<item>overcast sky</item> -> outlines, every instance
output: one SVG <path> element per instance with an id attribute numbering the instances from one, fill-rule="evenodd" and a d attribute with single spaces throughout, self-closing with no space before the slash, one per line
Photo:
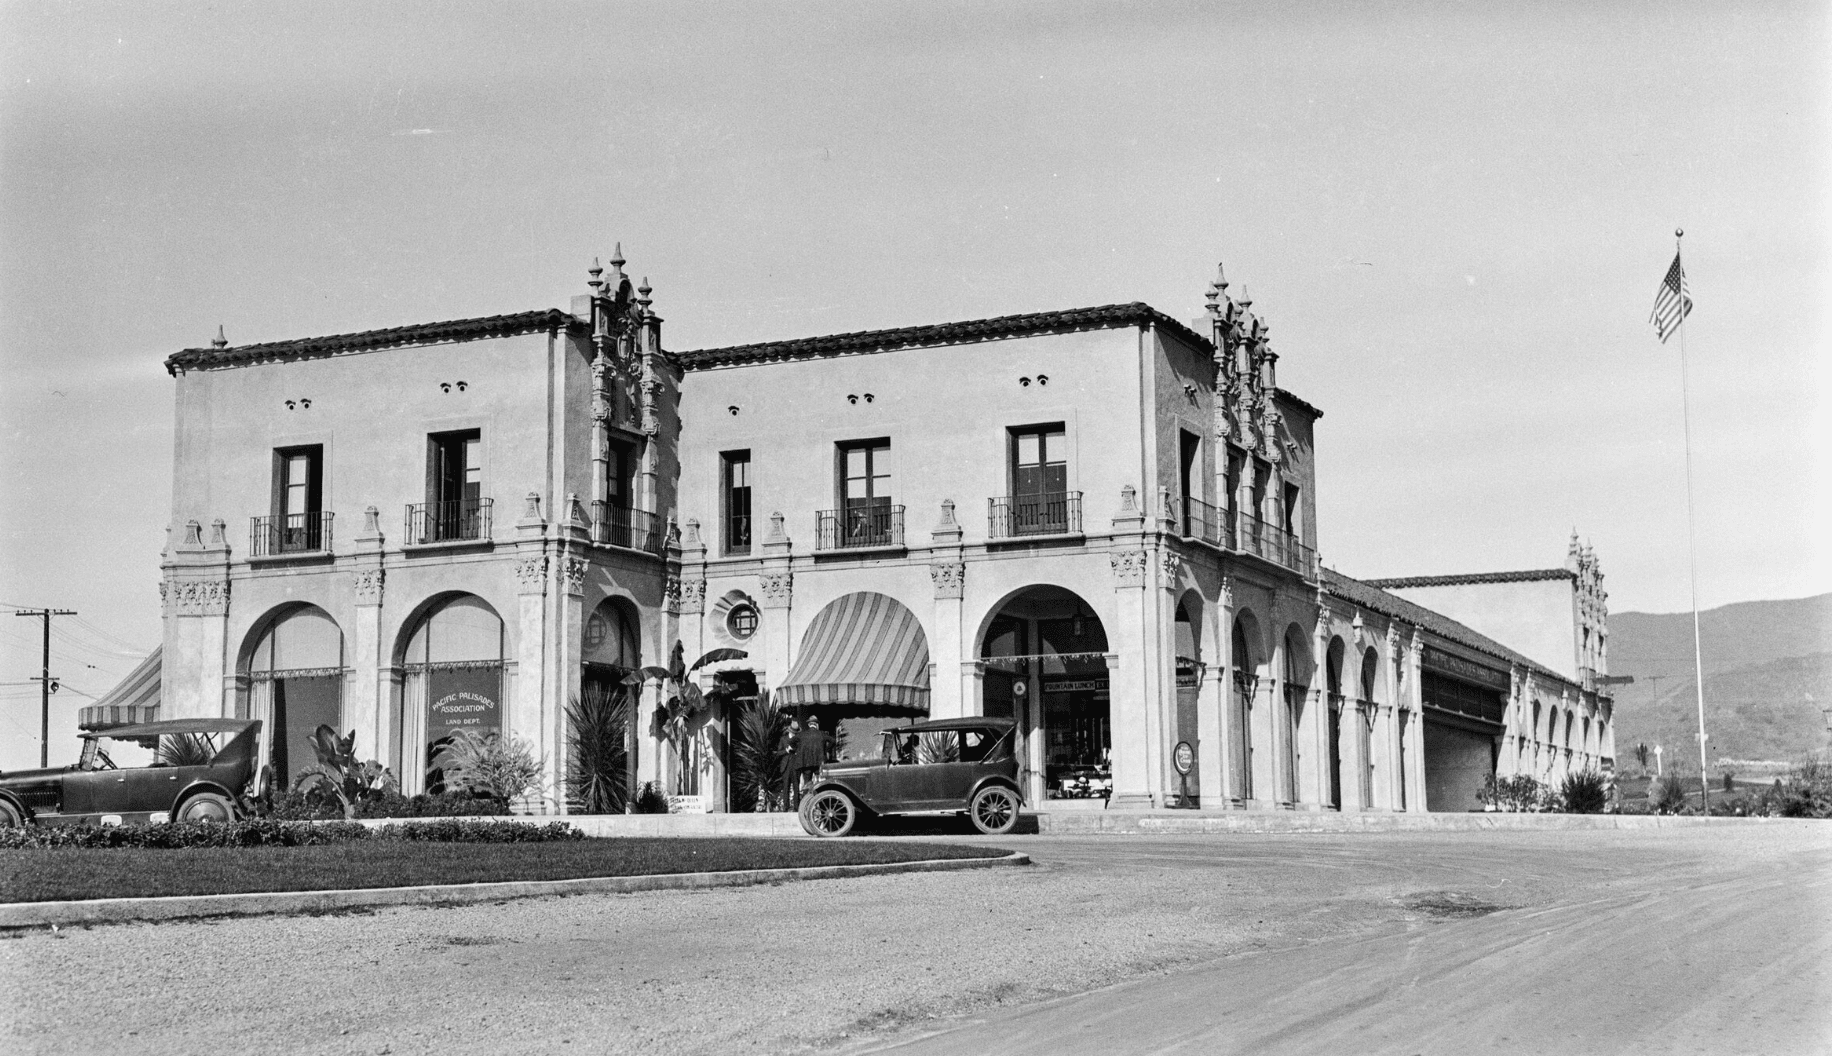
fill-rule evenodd
<path id="1" fill-rule="evenodd" d="M 1660 346 L 1645 317 L 1685 227 L 1701 602 L 1707 605 L 1832 590 L 1828 405 L 1828 16 L 1819 3 L 1203 4 L 65 4 L 9 2 L 0 9 L 0 602 L 79 609 L 53 663 L 74 691 L 101 694 L 159 639 L 158 558 L 169 516 L 173 387 L 160 361 L 225 329 L 235 344 L 565 305 L 616 240 L 653 285 L 667 346 L 677 349 L 1137 300 L 1191 320 L 1219 260 L 1270 323 L 1282 385 L 1325 410 L 1318 434 L 1320 551 L 1328 565 L 1364 577 L 1557 566 L 1574 527 L 1598 549 L 1615 611 L 1688 607 L 1679 343 Z M 0 631 L 0 767 L 36 752 L 36 623 L 9 616 Z M 53 708 L 67 732 L 81 693 L 61 693 Z"/>

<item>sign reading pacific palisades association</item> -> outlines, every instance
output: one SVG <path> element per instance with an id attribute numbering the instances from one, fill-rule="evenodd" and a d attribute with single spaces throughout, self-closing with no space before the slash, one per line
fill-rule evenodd
<path id="1" fill-rule="evenodd" d="M 468 731 L 481 735 L 498 734 L 501 724 L 501 673 L 495 669 L 460 669 L 435 671 L 430 680 L 428 717 L 426 734 L 429 745 L 462 731 Z"/>

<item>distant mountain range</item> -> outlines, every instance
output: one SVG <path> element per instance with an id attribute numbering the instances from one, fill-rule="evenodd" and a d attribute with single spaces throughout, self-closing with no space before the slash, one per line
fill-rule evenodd
<path id="1" fill-rule="evenodd" d="M 1701 619 L 1709 758 L 1791 760 L 1828 746 L 1826 707 L 1832 706 L 1832 593 L 1806 598 L 1738 603 L 1702 612 Z M 1615 687 L 1616 750 L 1619 767 L 1632 761 L 1635 743 L 1660 744 L 1669 763 L 1678 757 L 1697 769 L 1692 620 L 1690 613 L 1658 614 L 1629 612 L 1609 614 L 1609 673 L 1635 676 L 1635 684 Z"/>

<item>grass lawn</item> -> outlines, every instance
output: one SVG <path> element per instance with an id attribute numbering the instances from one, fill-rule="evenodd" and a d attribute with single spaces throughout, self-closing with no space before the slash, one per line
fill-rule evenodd
<path id="1" fill-rule="evenodd" d="M 0 850 L 0 902 L 83 900 L 102 898 L 318 890 L 785 868 L 1004 856 L 1005 850 L 940 844 L 867 841 L 809 841 L 754 838 L 603 838 L 564 842 L 507 844 L 364 841 L 305 847 L 202 848 L 175 850 L 113 849 Z"/>

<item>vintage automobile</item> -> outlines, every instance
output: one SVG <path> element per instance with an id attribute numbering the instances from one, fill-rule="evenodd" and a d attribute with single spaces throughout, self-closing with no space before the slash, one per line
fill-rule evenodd
<path id="1" fill-rule="evenodd" d="M 932 813 L 965 813 L 980 832 L 996 835 L 1008 832 L 1016 825 L 1022 803 L 1013 722 L 1004 719 L 972 717 L 924 721 L 884 731 L 880 757 L 829 763 L 819 771 L 804 798 L 799 813 L 805 831 L 819 837 L 840 837 L 851 833 L 863 816 Z"/>
<path id="2" fill-rule="evenodd" d="M 225 718 L 168 719 L 84 734 L 80 761 L 70 766 L 0 773 L 0 826 L 145 823 L 170 821 L 225 822 L 236 818 L 238 797 L 254 786 L 260 721 Z M 137 742 L 154 750 L 154 760 L 147 766 L 118 767 L 104 742 Z"/>
<path id="3" fill-rule="evenodd" d="M 1111 792 L 1111 777 L 1109 772 L 1093 766 L 1069 766 L 1062 769 L 1055 777 L 1055 793 L 1058 798 L 1108 798 Z"/>

